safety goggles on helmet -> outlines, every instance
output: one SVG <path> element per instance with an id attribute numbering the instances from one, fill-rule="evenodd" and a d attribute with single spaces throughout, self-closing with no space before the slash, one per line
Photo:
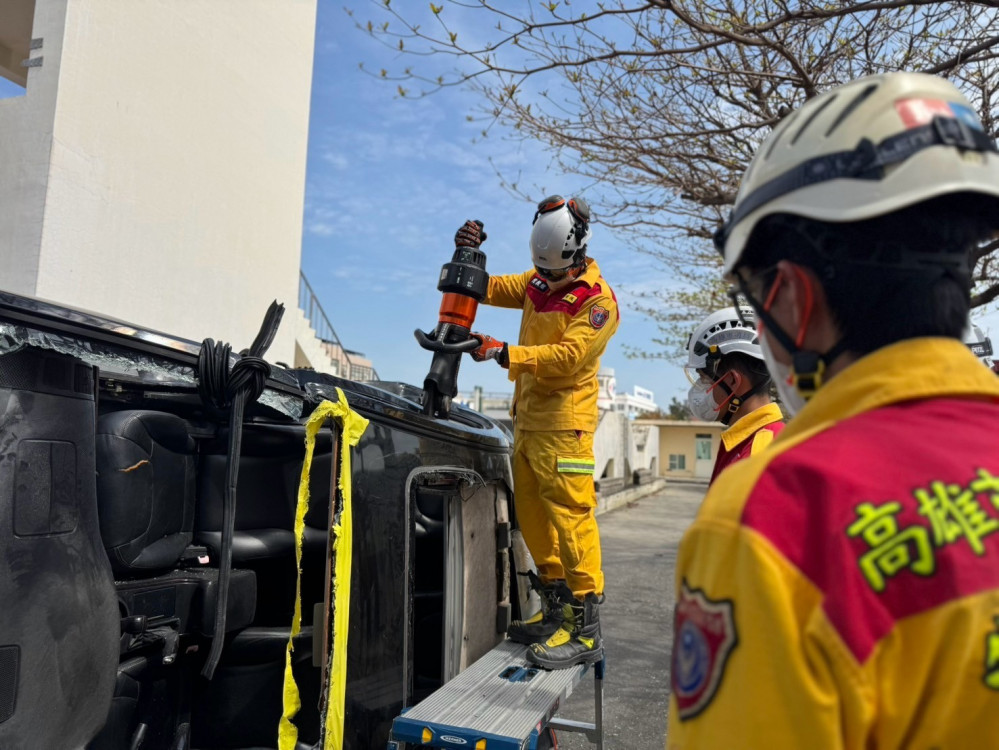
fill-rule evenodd
<path id="1" fill-rule="evenodd" d="M 574 197 L 567 200 L 560 195 L 552 195 L 539 202 L 532 224 L 536 223 L 538 219 L 541 215 L 558 209 L 565 205 L 576 221 L 585 225 L 589 222 L 590 214 L 588 205 L 582 198 Z"/>
<path id="2" fill-rule="evenodd" d="M 699 385 L 709 389 L 716 381 L 711 376 L 706 373 L 689 366 L 684 366 L 683 370 L 688 382 L 692 385 Z"/>
<path id="3" fill-rule="evenodd" d="M 552 282 L 558 282 L 564 279 L 568 274 L 572 268 L 572 265 L 561 269 L 550 269 L 535 265 L 535 270 L 538 275 L 547 281 Z"/>

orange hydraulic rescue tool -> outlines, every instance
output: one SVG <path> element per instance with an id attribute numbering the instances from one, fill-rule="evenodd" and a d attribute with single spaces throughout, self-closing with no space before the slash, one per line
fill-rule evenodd
<path id="1" fill-rule="evenodd" d="M 429 334 L 417 329 L 414 334 L 421 347 L 434 352 L 432 363 L 424 382 L 423 410 L 425 414 L 445 419 L 449 417 L 451 402 L 457 391 L 457 376 L 462 353 L 476 349 L 480 345 L 479 340 L 470 336 L 478 304 L 485 298 L 489 276 L 485 269 L 486 256 L 480 249 L 471 247 L 457 247 L 451 261 L 443 265 L 437 287 L 443 294 L 437 327 Z M 483 231 L 480 238 L 485 241 L 487 235 Z M 484 223 L 475 220 L 481 229 Z"/>

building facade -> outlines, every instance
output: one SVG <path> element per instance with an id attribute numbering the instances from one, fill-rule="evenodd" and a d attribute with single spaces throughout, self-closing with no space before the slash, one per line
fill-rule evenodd
<path id="1" fill-rule="evenodd" d="M 654 399 L 654 393 L 648 389 L 637 386 L 633 386 L 631 393 L 615 394 L 613 401 L 613 408 L 616 412 L 624 414 L 627 419 L 634 419 L 644 414 L 650 414 L 660 410 Z"/>
<path id="2" fill-rule="evenodd" d="M 235 350 L 250 345 L 272 299 L 286 304 L 285 320 L 267 356 L 275 361 L 294 362 L 297 337 L 311 334 L 294 308 L 298 291 L 316 0 L 203 0 L 128 2 L 97 0 L 5 0 L 0 5 L 0 75 L 26 87 L 23 96 L 0 99 L 0 288 L 102 313 L 195 340 L 210 337 L 231 342 Z"/>
<path id="3" fill-rule="evenodd" d="M 640 420 L 639 424 L 659 427 L 659 474 L 668 478 L 699 479 L 706 480 L 710 478 L 720 445 L 720 434 L 726 427 L 719 422 L 708 422 L 658 419 Z"/>

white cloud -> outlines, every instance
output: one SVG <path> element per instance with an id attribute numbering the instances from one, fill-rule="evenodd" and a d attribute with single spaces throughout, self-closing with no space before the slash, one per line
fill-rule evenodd
<path id="1" fill-rule="evenodd" d="M 327 223 L 319 221 L 310 221 L 306 223 L 305 228 L 307 232 L 313 235 L 323 237 L 329 237 L 335 235 L 335 228 L 331 225 Z"/>
<path id="2" fill-rule="evenodd" d="M 344 170 L 348 168 L 349 162 L 346 156 L 342 153 L 336 151 L 328 150 L 323 153 L 321 157 L 323 161 L 329 164 L 334 168 L 338 170 Z"/>

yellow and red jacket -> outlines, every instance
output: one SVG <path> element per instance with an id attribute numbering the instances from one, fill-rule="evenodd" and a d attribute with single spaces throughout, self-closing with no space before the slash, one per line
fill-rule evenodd
<path id="1" fill-rule="evenodd" d="M 772 443 L 775 436 L 784 428 L 783 415 L 778 405 L 773 402 L 753 411 L 739 419 L 720 434 L 721 448 L 716 459 L 711 478 L 712 483 L 724 469 L 738 461 L 758 453 Z"/>
<path id="2" fill-rule="evenodd" d="M 712 486 L 679 549 L 667 747 L 677 750 L 744 748 L 850 750 L 999 748 L 999 380 L 957 340 L 926 338 L 898 343 L 861 358 L 828 381 L 763 453 L 728 468 Z"/>
<path id="3" fill-rule="evenodd" d="M 600 357 L 619 324 L 619 312 L 613 291 L 602 277 L 595 261 L 587 258 L 587 268 L 575 282 L 557 292 L 551 292 L 546 282 L 532 270 L 519 274 L 490 277 L 485 304 L 523 309 L 518 344 L 509 346 L 509 379 L 516 382 L 513 407 L 518 429 L 531 431 L 572 430 L 595 431 L 598 419 L 597 402 L 598 391 L 597 374 L 600 367 Z"/>

